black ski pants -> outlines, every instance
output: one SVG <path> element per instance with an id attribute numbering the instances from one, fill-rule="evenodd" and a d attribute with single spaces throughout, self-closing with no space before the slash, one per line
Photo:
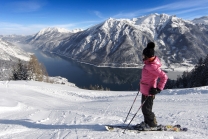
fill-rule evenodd
<path id="1" fill-rule="evenodd" d="M 154 127 L 157 126 L 157 123 L 155 115 L 152 111 L 153 103 L 153 99 L 154 101 L 155 96 L 148 96 L 150 97 L 143 95 L 142 96 L 142 103 L 146 100 L 146 102 L 143 104 L 142 108 L 142 112 L 144 116 L 144 122 L 150 126 L 150 127 Z M 147 100 L 145 99 L 147 98 Z"/>

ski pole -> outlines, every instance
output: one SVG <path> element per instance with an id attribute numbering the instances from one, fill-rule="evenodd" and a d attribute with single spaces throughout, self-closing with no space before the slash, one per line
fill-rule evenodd
<path id="1" fill-rule="evenodd" d="M 127 115 L 125 120 L 124 121 L 124 125 L 130 113 L 131 109 L 132 109 L 135 102 L 140 91 L 139 90 L 133 102 L 133 104 L 132 104 L 130 109 Z"/>
<path id="2" fill-rule="evenodd" d="M 123 133 L 125 133 L 126 129 L 128 129 L 129 126 L 137 114 L 138 112 L 144 104 L 148 98 L 149 96 L 146 97 L 146 98 L 139 108 L 136 112 L 131 120 L 124 130 Z"/>

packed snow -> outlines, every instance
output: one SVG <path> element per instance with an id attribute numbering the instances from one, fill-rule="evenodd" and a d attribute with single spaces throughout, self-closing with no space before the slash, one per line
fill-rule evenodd
<path id="1" fill-rule="evenodd" d="M 153 110 L 156 115 L 159 124 L 179 124 L 183 127 L 188 127 L 188 132 L 154 131 L 149 131 L 138 133 L 126 131 L 124 135 L 122 131 L 111 132 L 105 130 L 104 125 L 123 125 L 123 122 L 138 91 L 97 91 L 80 89 L 72 84 L 68 84 L 62 85 L 31 81 L 0 81 L 0 139 L 9 139 L 13 138 L 18 139 L 46 139 L 50 138 L 67 139 L 80 139 L 84 138 L 89 139 L 128 139 L 150 139 L 154 138 L 161 139 L 203 139 L 207 138 L 208 134 L 208 86 L 196 88 L 165 90 L 155 97 Z M 127 122 L 127 124 L 141 104 L 141 94 L 140 94 L 131 112 Z M 144 120 L 141 110 L 131 124 L 137 124 Z"/>

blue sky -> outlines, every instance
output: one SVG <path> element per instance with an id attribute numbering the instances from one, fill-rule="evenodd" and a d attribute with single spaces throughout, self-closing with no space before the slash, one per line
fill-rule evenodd
<path id="1" fill-rule="evenodd" d="M 65 28 L 70 30 L 80 28 L 85 29 L 102 22 L 111 17 L 114 18 L 126 18 L 130 19 L 153 13 L 164 13 L 172 15 L 176 15 L 177 17 L 190 20 L 203 16 L 208 16 L 208 0 L 0 0 L 0 35 L 17 34 L 21 34 L 25 35 L 34 34 L 40 30 L 47 27 L 60 27 Z"/>

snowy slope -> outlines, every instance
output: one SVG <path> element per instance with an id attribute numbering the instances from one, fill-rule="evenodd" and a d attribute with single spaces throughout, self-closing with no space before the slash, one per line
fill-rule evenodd
<path id="1" fill-rule="evenodd" d="M 154 138 L 163 139 L 205 139 L 208 135 L 208 102 L 208 87 L 176 90 L 167 90 L 163 91 L 158 95 L 156 97 L 153 110 L 155 113 L 160 124 L 180 124 L 185 127 L 189 128 L 188 132 L 145 132 L 139 133 L 127 132 L 124 134 L 121 132 L 109 132 L 104 130 L 104 125 L 109 124 L 122 124 L 135 97 L 137 92 L 134 91 L 130 92 L 95 91 L 79 89 L 79 88 L 72 86 L 52 84 L 29 81 L 4 81 L 0 83 L 0 138 L 5 139 L 9 139 L 13 138 L 18 139 L 35 139 L 58 138 L 73 139 L 77 138 L 82 139 L 110 139 L 150 139 Z M 130 119 L 140 105 L 141 100 L 140 95 L 130 115 Z M 142 121 L 143 117 L 140 111 L 132 124 L 138 123 Z"/>
<path id="2" fill-rule="evenodd" d="M 15 57 L 16 58 L 26 61 L 29 61 L 30 56 L 29 55 L 29 54 L 25 52 L 16 46 L 10 43 L 5 41 L 0 38 L 0 60 L 2 60 L 13 61 Z"/>

